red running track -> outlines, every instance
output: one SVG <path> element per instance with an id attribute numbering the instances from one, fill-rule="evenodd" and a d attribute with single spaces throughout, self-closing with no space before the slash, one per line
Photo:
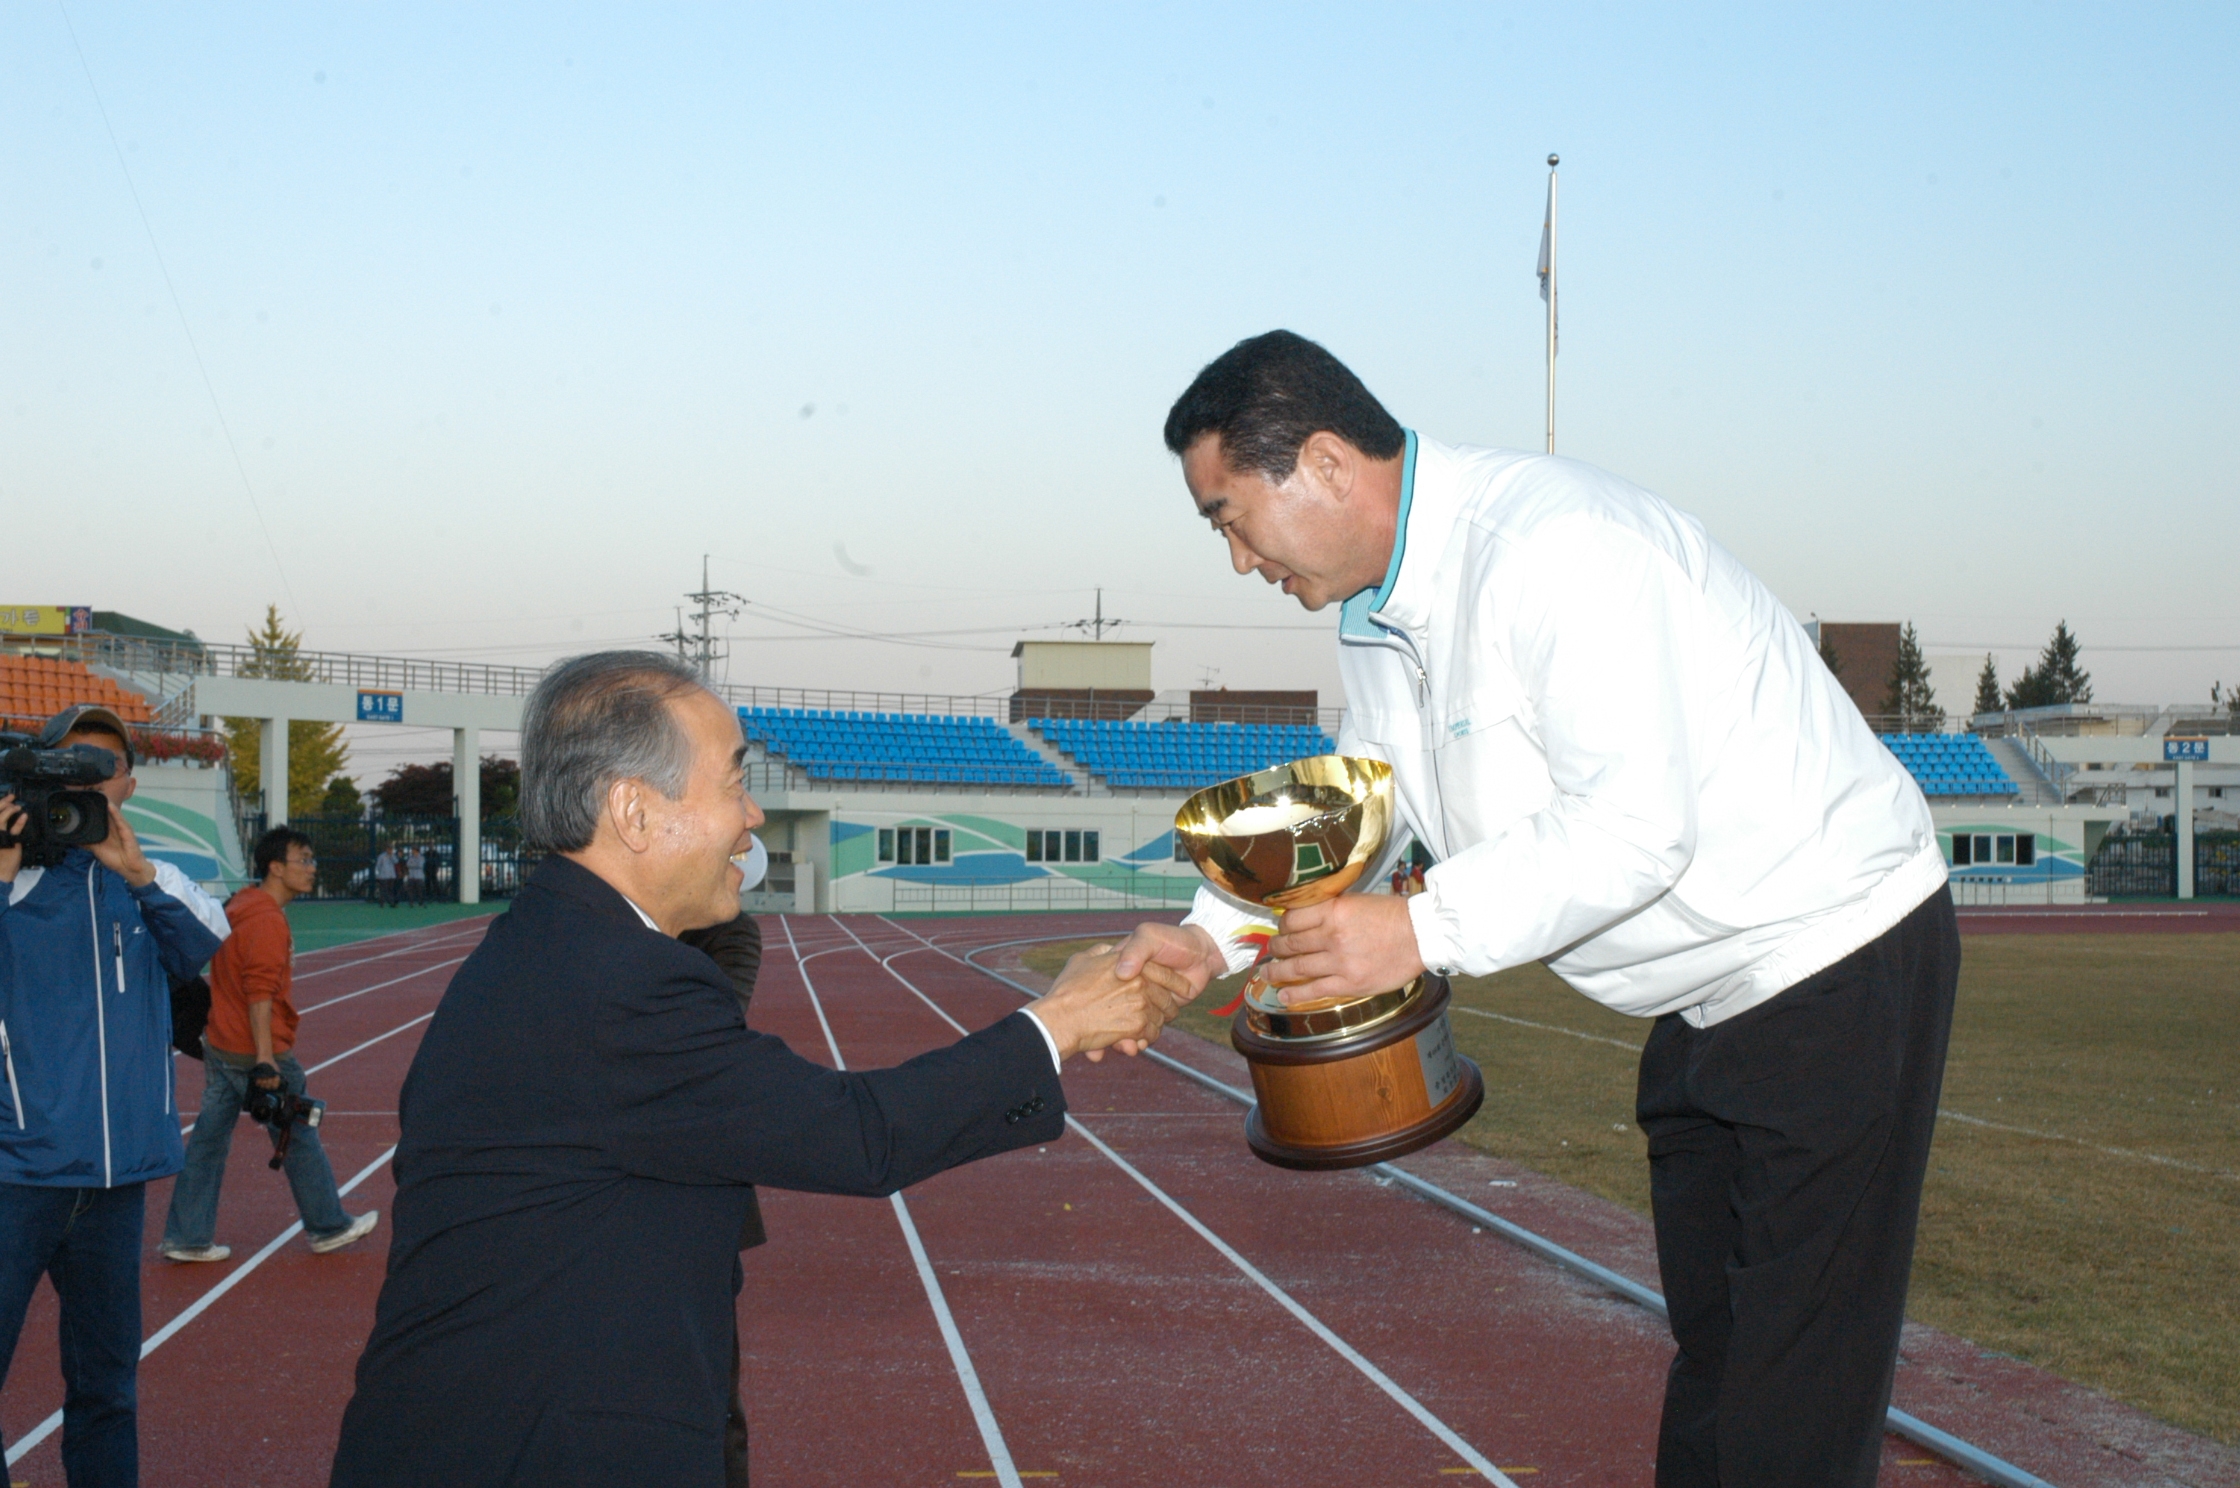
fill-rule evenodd
<path id="1" fill-rule="evenodd" d="M 1365 1173 L 1306 1176 L 1261 1165 L 1242 1144 L 1240 1109 L 1157 1063 L 1116 1058 L 1067 1070 L 1075 1127 L 1063 1140 L 942 1175 L 892 1202 L 766 1192 L 769 1245 L 748 1254 L 741 1315 L 757 1484 L 1283 1484 L 1438 1483 L 1489 1469 L 1520 1484 L 1649 1485 L 1657 1404 L 1670 1347 L 1660 1320 Z M 149 1484 L 321 1485 L 380 1282 L 388 1226 L 352 1250 L 313 1257 L 297 1234 L 286 1188 L 246 1129 L 238 1135 L 219 1225 L 231 1262 L 181 1267 L 152 1257 L 170 1184 L 150 1184 L 145 1316 L 156 1346 L 141 1371 L 143 1478 Z M 753 1022 L 811 1057 L 861 1068 L 896 1062 L 1017 1010 L 1018 993 L 947 954 L 1030 936 L 1112 933 L 1127 917 L 1034 915 L 999 921 L 773 917 Z M 303 957 L 299 1052 L 331 1110 L 323 1132 L 339 1178 L 368 1173 L 348 1205 L 389 1207 L 395 1097 L 425 1021 L 482 924 L 455 923 Z M 1654 1258 L 1639 1218 L 1450 1142 L 1407 1161 L 1412 1170 L 1625 1273 L 1654 1281 Z M 0 1406 L 13 1441 L 59 1407 L 52 1296 L 41 1292 Z M 1901 1404 L 1966 1436 L 1982 1417 L 1980 1367 L 1942 1355 L 1901 1373 Z M 1882 1481 L 1926 1485 L 1972 1481 L 1919 1449 L 1891 1438 Z M 1241 1077 L 1229 1052 L 1178 1036 L 1161 1048 L 1233 1084 Z M 58 1438 L 49 1434 L 11 1468 L 14 1481 L 60 1485 Z M 182 1059 L 182 1105 L 195 1108 L 194 1064 Z M 2040 1390 L 2030 1428 L 2061 1402 Z M 2137 1481 L 2093 1473 L 2059 1482 Z"/>

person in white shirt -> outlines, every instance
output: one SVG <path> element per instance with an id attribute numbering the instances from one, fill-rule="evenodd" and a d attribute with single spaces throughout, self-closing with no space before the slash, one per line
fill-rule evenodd
<path id="1" fill-rule="evenodd" d="M 1615 475 L 1555 456 L 1440 445 L 1405 429 L 1321 346 L 1280 330 L 1242 342 L 1205 368 L 1171 410 L 1164 438 L 1239 574 L 1256 572 L 1313 611 L 1338 605 L 1339 662 L 1348 704 L 1338 749 L 1391 763 L 1406 831 L 1437 859 L 1414 896 L 1355 894 L 1290 912 L 1265 952 L 1288 1001 L 1378 992 L 1426 971 L 1483 975 L 1537 960 L 1606 1007 L 1656 1020 L 1642 1054 L 1636 1114 L 1647 1139 L 1660 1263 L 1676 1344 L 1659 1437 L 1659 1488 L 1874 1482 L 1960 958 L 1945 866 L 1924 797 L 1843 693 L 1792 616 L 1692 518 Z M 1207 886 L 1184 924 L 1139 926 L 1116 973 L 1155 959 L 1202 983 L 1252 963 L 1266 915 Z"/>

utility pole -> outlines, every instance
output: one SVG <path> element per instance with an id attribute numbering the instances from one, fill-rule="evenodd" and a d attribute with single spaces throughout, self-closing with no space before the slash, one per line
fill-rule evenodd
<path id="1" fill-rule="evenodd" d="M 1093 617 L 1070 622 L 1064 627 L 1090 631 L 1093 639 L 1101 642 L 1103 629 L 1116 628 L 1131 622 L 1120 619 L 1107 620 L 1102 613 L 1102 590 L 1100 586 L 1096 591 L 1095 613 Z"/>
<path id="2" fill-rule="evenodd" d="M 696 606 L 689 627 L 680 609 L 677 630 L 655 638 L 673 644 L 679 658 L 692 664 L 705 682 L 712 686 L 718 682 L 717 663 L 728 659 L 728 654 L 715 637 L 712 623 L 716 617 L 737 618 L 746 601 L 743 595 L 712 589 L 708 569 L 709 556 L 704 554 L 701 588 L 684 596 Z"/>

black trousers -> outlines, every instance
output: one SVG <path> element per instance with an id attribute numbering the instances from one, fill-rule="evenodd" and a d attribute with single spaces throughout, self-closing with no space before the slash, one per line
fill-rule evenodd
<path id="1" fill-rule="evenodd" d="M 1648 1141 L 1656 1242 L 1677 1353 L 1669 1373 L 1659 1438 L 1657 1488 L 1868 1488 L 1875 1482 L 1904 1309 L 1923 1180 L 1941 1086 L 1961 951 L 1950 895 L 1942 888 L 1896 927 L 1850 956 L 1732 1019 L 1698 1030 L 1675 1014 L 1658 1019 L 1642 1054 L 1636 1114 Z"/>

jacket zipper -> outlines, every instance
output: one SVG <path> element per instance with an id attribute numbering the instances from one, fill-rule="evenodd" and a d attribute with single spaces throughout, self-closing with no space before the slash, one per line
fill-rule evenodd
<path id="1" fill-rule="evenodd" d="M 94 868 L 89 865 L 86 878 L 91 926 L 95 995 L 104 1170 L 104 1187 L 113 1187 L 113 1156 L 110 1120 L 105 1016 L 98 930 L 99 919 Z"/>
<path id="2" fill-rule="evenodd" d="M 122 995 L 126 987 L 126 976 L 124 958 L 124 944 L 121 925 L 121 921 L 112 921 L 112 930 L 117 984 L 116 991 L 118 995 Z"/>
<path id="3" fill-rule="evenodd" d="M 4 1020 L 0 1020 L 0 1056 L 4 1056 L 6 1073 L 11 1096 L 11 1103 L 19 1130 L 25 1129 L 26 1124 L 12 1052 L 12 1046 Z"/>

